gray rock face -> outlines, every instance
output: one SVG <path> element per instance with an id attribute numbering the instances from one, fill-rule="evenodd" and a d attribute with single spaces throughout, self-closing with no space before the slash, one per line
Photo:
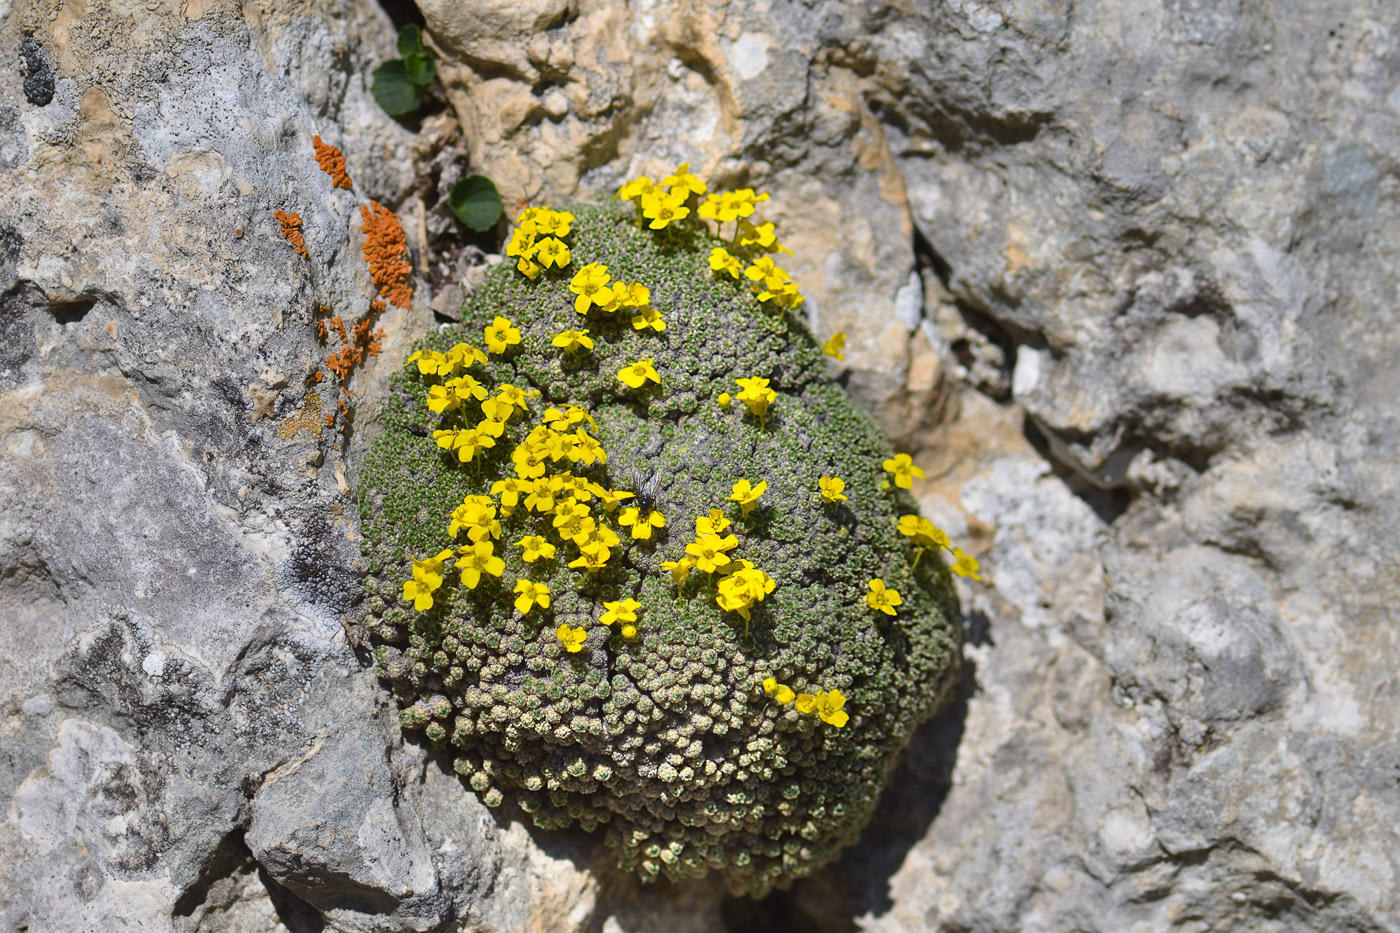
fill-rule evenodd
<path id="1" fill-rule="evenodd" d="M 370 6 L 34 3 L 5 7 L 0 78 L 0 611 L 0 891 L 0 926 L 38 930 L 432 930 L 722 930 L 756 925 L 879 930 L 1400 930 L 1400 702 L 1396 702 L 1396 327 L 1400 55 L 1388 5 L 944 1 L 910 5 L 637 6 L 612 2 L 423 4 L 453 112 L 400 127 L 373 105 L 366 75 L 393 50 L 388 20 Z M 487 810 L 418 746 L 404 744 L 384 694 L 356 656 L 355 471 L 387 367 L 472 281 L 472 251 L 433 253 L 448 227 L 431 186 L 456 178 L 468 157 L 515 205 L 600 190 L 686 160 L 716 181 L 767 189 L 818 334 L 848 330 L 848 384 L 930 475 L 917 489 L 926 513 L 983 562 L 987 583 L 964 586 L 968 677 L 960 709 L 920 731 L 874 825 L 844 861 L 759 906 L 725 902 L 713 890 L 636 889 L 614 877 L 586 837 L 537 835 Z M 359 208 L 373 197 L 402 215 L 416 268 L 413 307 L 383 310 L 383 356 L 365 361 L 344 393 L 325 373 L 320 306 L 352 323 L 371 312 Z M 336 189 L 311 158 L 313 133 L 345 150 L 355 189 Z M 281 237 L 275 210 L 299 212 L 308 259 Z"/>

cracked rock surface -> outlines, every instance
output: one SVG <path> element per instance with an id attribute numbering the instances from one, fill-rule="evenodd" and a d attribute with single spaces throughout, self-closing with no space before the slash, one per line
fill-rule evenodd
<path id="1" fill-rule="evenodd" d="M 421 4 L 448 106 L 399 125 L 374 105 L 368 74 L 393 53 L 392 23 L 374 4 L 17 0 L 0 14 L 0 407 L 0 863 L 0 927 L 35 930 L 668 930 L 1400 930 L 1400 704 L 1397 700 L 1396 294 L 1400 281 L 1400 38 L 1385 2 L 1278 4 L 1034 0 L 740 5 L 530 1 Z M 838 864 L 757 905 L 697 889 L 631 886 L 584 835 L 536 833 L 483 807 L 441 763 L 401 737 L 387 695 L 357 653 L 356 472 L 389 368 L 473 283 L 487 243 L 454 248 L 438 190 L 469 169 L 496 179 L 508 208 L 591 193 L 686 160 L 715 183 L 767 189 L 818 335 L 847 330 L 847 385 L 929 475 L 915 490 L 926 514 L 982 561 L 988 582 L 961 588 L 968 644 L 958 707 L 919 731 L 873 825 Z M 329 352 L 316 327 L 322 305 L 349 322 L 371 313 L 358 210 L 373 197 L 402 216 L 415 269 L 413 306 L 378 313 L 383 347 L 346 384 L 307 382 Z M 312 134 L 345 150 L 355 190 L 336 190 L 312 158 Z M 309 260 L 280 236 L 276 210 L 299 212 Z"/>

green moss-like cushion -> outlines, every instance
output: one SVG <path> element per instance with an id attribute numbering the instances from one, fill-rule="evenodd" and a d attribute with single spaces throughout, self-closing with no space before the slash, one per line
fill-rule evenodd
<path id="1" fill-rule="evenodd" d="M 718 241 L 696 226 L 653 231 L 638 227 L 629 208 L 579 206 L 571 235 L 572 265 L 531 282 L 508 262 L 494 267 L 466 305 L 462 324 L 427 336 L 423 345 L 442 352 L 461 340 L 484 348 L 483 328 L 499 315 L 512 321 L 523 337 L 512 351 L 470 371 L 489 388 L 505 383 L 542 392 L 491 449 L 464 465 L 431 439 L 445 419 L 426 408 L 427 388 L 438 381 L 410 369 L 396 379 L 384 426 L 363 470 L 361 502 L 370 614 L 379 670 L 405 708 L 401 718 L 453 755 L 456 769 L 490 806 L 510 802 L 544 828 L 603 825 L 622 866 L 646 877 L 686 878 L 720 871 L 734 891 L 761 894 L 828 862 L 864 825 L 910 732 L 948 699 L 959 652 L 947 572 L 932 554 L 918 560 L 896 521 L 916 508 L 908 493 L 886 487 L 889 444 L 828 373 L 826 361 L 802 321 L 760 304 L 747 285 L 712 272 L 706 259 Z M 552 534 L 550 517 L 519 508 L 505 520 L 494 552 L 506 560 L 505 574 L 468 591 L 449 564 L 432 609 L 418 613 L 401 595 L 413 563 L 449 547 L 448 518 L 466 494 L 488 494 L 493 481 L 515 475 L 509 455 L 548 406 L 587 408 L 608 456 L 606 465 L 557 464 L 615 490 L 651 491 L 667 525 L 650 541 L 637 541 L 593 500 L 594 513 L 623 539 L 605 569 L 591 574 L 566 566 L 578 551 Z M 748 560 L 777 583 L 748 621 L 717 606 L 713 576 L 695 570 L 679 587 L 660 564 L 681 558 L 695 535 L 695 518 L 723 508 L 741 544 L 730 556 Z M 602 262 L 615 279 L 646 284 L 667 325 L 663 333 L 633 330 L 629 313 L 577 315 L 569 278 L 587 262 Z M 778 702 L 762 685 L 769 676 L 799 693 L 838 689 L 848 698 L 844 728 Z M 766 377 L 778 394 L 762 420 L 736 400 L 725 409 L 715 399 L 745 377 Z M 641 603 L 635 640 L 600 622 L 605 602 L 631 597 Z M 513 605 L 516 580 L 546 583 L 553 605 L 522 618 Z M 881 578 L 904 597 L 895 618 L 873 610 L 864 600 L 871 578 Z M 645 357 L 654 359 L 661 385 L 632 390 L 617 379 L 618 369 Z M 557 559 L 526 565 L 515 541 L 539 533 L 558 545 Z M 757 508 L 746 518 L 728 497 L 737 479 L 768 483 Z M 587 326 L 595 349 L 564 352 L 551 345 L 554 333 Z M 817 492 L 822 475 L 844 478 L 849 501 L 827 504 Z M 562 622 L 589 630 L 583 650 L 568 654 L 555 631 Z"/>

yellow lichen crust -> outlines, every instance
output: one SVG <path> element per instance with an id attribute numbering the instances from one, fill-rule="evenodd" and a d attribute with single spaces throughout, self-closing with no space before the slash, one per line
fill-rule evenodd
<path id="1" fill-rule="evenodd" d="M 662 184 L 631 185 L 632 203 L 530 214 L 532 230 L 512 240 L 520 262 L 495 265 L 464 309 L 461 325 L 428 335 L 398 378 L 362 474 L 361 494 L 368 618 L 378 670 L 401 702 L 403 727 L 422 730 L 489 806 L 505 806 L 544 828 L 602 828 L 621 866 L 648 878 L 686 879 L 717 871 L 735 892 L 760 895 L 830 861 L 865 825 L 909 732 L 948 699 L 958 663 L 949 573 L 939 559 L 919 559 L 932 532 L 899 520 L 917 509 L 903 482 L 889 483 L 890 444 L 833 380 L 823 350 L 799 317 L 800 291 L 770 257 L 781 250 L 770 225 L 748 219 L 763 196 L 710 194 L 683 170 Z M 570 264 L 544 263 L 535 240 L 546 230 L 570 251 Z M 906 457 L 896 463 L 895 479 L 916 476 Z M 879 612 L 867 599 L 880 580 Z M 743 404 L 714 404 L 729 392 Z"/>

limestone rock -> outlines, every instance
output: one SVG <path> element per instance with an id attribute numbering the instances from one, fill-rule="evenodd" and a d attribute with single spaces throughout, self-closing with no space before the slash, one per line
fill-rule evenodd
<path id="1" fill-rule="evenodd" d="M 420 929 L 461 920 L 478 929 L 714 930 L 749 925 L 882 930 L 1399 929 L 1395 586 L 1396 341 L 1400 68 L 1386 3 L 1233 4 L 954 0 L 908 4 L 431 3 L 423 8 L 453 112 L 399 126 L 376 109 L 366 76 L 392 52 L 388 19 L 367 4 L 81 4 L 20 0 L 3 9 L 0 123 L 0 615 L 11 638 L 0 664 L 0 884 L 0 925 L 41 930 Z M 684 159 L 719 182 L 769 189 L 818 333 L 849 330 L 849 385 L 930 472 L 918 493 L 926 513 L 981 559 L 989 582 L 964 586 L 968 684 L 956 712 L 920 730 L 870 832 L 836 867 L 760 904 L 722 902 L 716 892 L 629 887 L 596 862 L 587 838 L 537 836 L 494 818 L 392 725 L 383 692 L 354 653 L 356 471 L 387 366 L 431 323 L 439 287 L 471 285 L 479 254 L 427 255 L 448 225 L 432 194 L 468 164 L 498 181 L 508 206 L 610 190 L 631 174 L 667 172 Z M 348 445 L 332 385 L 305 385 L 329 353 L 314 327 L 321 304 L 354 322 L 370 308 L 358 209 L 372 197 L 403 215 L 416 271 L 413 307 L 380 314 L 383 354 L 353 378 Z M 310 159 L 313 132 L 346 151 L 355 191 L 336 190 Z M 276 211 L 298 211 L 309 260 L 281 239 Z M 339 777 L 346 792 L 318 802 L 310 788 Z"/>

